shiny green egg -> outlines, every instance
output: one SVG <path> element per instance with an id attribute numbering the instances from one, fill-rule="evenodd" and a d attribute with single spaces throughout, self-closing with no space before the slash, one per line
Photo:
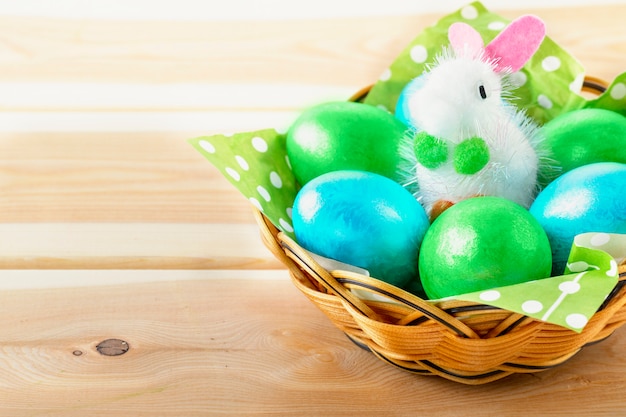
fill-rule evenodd
<path id="1" fill-rule="evenodd" d="M 358 170 L 379 174 L 396 181 L 400 181 L 401 149 L 403 141 L 407 139 L 406 126 L 389 112 L 370 105 L 354 102 L 330 102 L 315 106 L 302 113 L 289 129 L 286 141 L 287 154 L 296 180 L 302 185 L 325 173 L 341 170 Z"/>
<path id="2" fill-rule="evenodd" d="M 557 177 L 575 168 L 594 163 L 605 162 L 613 162 L 626 163 L 626 117 L 616 112 L 604 109 L 597 109 L 589 108 L 566 112 L 546 123 L 542 129 L 545 140 L 544 145 L 547 149 L 547 156 L 553 160 L 554 169 L 548 164 L 541 176 L 541 182 L 544 187 Z"/>
<path id="3" fill-rule="evenodd" d="M 503 198 L 486 196 L 467 199 L 454 205 L 437 218 L 428 230 L 423 240 L 419 260 L 419 272 L 424 289 L 429 298 L 435 299 L 489 289 L 549 277 L 552 269 L 552 255 L 548 237 L 538 221 L 522 206 Z"/>

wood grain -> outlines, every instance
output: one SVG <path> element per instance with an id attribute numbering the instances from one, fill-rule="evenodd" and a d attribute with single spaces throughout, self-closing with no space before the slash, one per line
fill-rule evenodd
<path id="1" fill-rule="evenodd" d="M 4 156 L 0 161 L 0 222 L 171 222 L 204 223 L 211 222 L 250 223 L 252 219 L 248 203 L 227 180 L 188 143 L 186 133 L 110 133 L 91 132 L 85 133 L 0 133 L 0 153 Z"/>
<path id="2" fill-rule="evenodd" d="M 136 416 L 279 415 L 377 416 L 382 415 L 459 416 L 472 409 L 482 416 L 527 416 L 529 412 L 544 416 L 580 415 L 589 416 L 613 416 L 623 405 L 622 391 L 626 388 L 626 365 L 621 359 L 626 340 L 622 331 L 598 345 L 589 347 L 560 368 L 533 375 L 519 375 L 494 384 L 479 387 L 463 386 L 434 377 L 416 376 L 391 367 L 351 343 L 287 281 L 260 281 L 247 279 L 243 272 L 240 279 L 185 281 L 186 271 L 167 271 L 170 281 L 112 286 L 0 292 L 3 309 L 0 322 L 3 333 L 0 343 L 0 414 L 14 416 L 109 416 L 113 413 Z M 114 357 L 100 355 L 95 347 L 109 337 L 124 340 L 131 346 L 126 354 Z M 133 271 L 119 271 L 111 274 L 127 274 L 132 281 Z"/>
<path id="3" fill-rule="evenodd" d="M 32 18 L 0 18 L 3 40 L 0 52 L 0 71 L 2 81 L 38 82 L 63 81 L 99 83 L 114 82 L 138 83 L 227 82 L 244 88 L 247 83 L 335 84 L 357 89 L 374 81 L 385 67 L 419 30 L 439 18 L 433 14 L 417 16 L 268 22 L 216 22 L 206 25 L 201 22 L 148 22 L 84 21 Z M 229 184 L 186 143 L 186 139 L 200 134 L 219 133 L 219 124 L 200 132 L 103 133 L 99 132 L 43 133 L 1 133 L 0 138 L 0 183 L 3 191 L 0 197 L 0 222 L 118 222 L 251 222 L 247 204 Z M 590 73 L 609 80 L 626 68 L 626 40 L 621 23 L 626 5 L 599 8 L 530 10 L 546 20 L 550 35 L 584 63 Z M 241 101 L 231 112 L 251 110 L 243 94 Z M 311 103 L 300 103 L 285 97 L 292 111 Z M 512 18 L 521 12 L 508 10 L 501 14 Z"/>
<path id="4" fill-rule="evenodd" d="M 372 82 L 420 29 L 432 23 L 437 15 L 399 17 L 263 22 L 229 22 L 216 22 L 206 25 L 201 22 L 144 22 L 82 21 L 33 18 L 0 18 L 3 40 L 0 56 L 1 81 L 76 81 L 100 83 L 113 81 L 131 83 L 228 82 L 245 87 L 247 82 L 264 83 L 334 84 L 359 88 Z M 225 180 L 191 149 L 185 140 L 201 132 L 155 132 L 150 134 L 85 132 L 81 133 L 3 133 L 0 137 L 0 181 L 3 191 L 0 201 L 0 222 L 134 221 L 151 222 L 251 222 L 246 204 Z M 549 34 L 583 62 L 591 74 L 610 79 L 626 68 L 626 36 L 621 29 L 621 17 L 626 14 L 626 6 L 617 5 L 612 7 L 539 11 L 549 26 Z M 237 110 L 250 110 L 244 96 Z M 520 12 L 506 11 L 501 14 L 513 17 Z M 293 106 L 304 107 L 307 103 L 298 104 L 286 99 Z"/>
<path id="5" fill-rule="evenodd" d="M 623 356 L 626 337 L 622 329 L 603 343 L 588 347 L 560 368 L 537 374 L 516 376 L 487 386 L 468 387 L 433 377 L 417 377 L 389 366 L 351 343 L 288 281 L 286 272 L 261 244 L 248 203 L 185 139 L 199 135 L 273 126 L 268 120 L 283 122 L 322 96 L 357 90 L 374 82 L 405 45 L 442 14 L 423 14 L 290 20 L 174 21 L 0 16 L 0 102 L 0 174 L 0 416 L 251 416 L 255 415 L 340 416 L 456 416 L 472 414 L 484 416 L 613 416 L 623 414 L 626 366 Z M 581 61 L 589 73 L 609 81 L 626 69 L 625 3 L 606 6 L 546 8 L 501 11 L 506 18 L 534 12 L 546 21 L 549 35 Z M 163 98 L 154 103 L 123 95 L 124 86 L 140 86 L 154 95 L 181 84 L 200 86 L 207 100 Z M 128 342 L 129 352 L 115 357 L 101 355 L 96 348 L 102 341 L 114 338 Z M 108 96 L 106 104 L 91 93 L 110 87 L 121 96 Z M 61 86 L 74 101 L 45 96 Z M 167 123 L 190 116 L 197 122 L 192 126 Z M 227 105 L 220 105 L 220 94 L 232 87 Z M 278 92 L 264 102 L 267 91 Z"/>
<path id="6" fill-rule="evenodd" d="M 135 22 L 58 20 L 37 18 L 0 18 L 4 40 L 0 55 L 0 80 L 5 81 L 87 81 L 96 83 L 114 81 L 131 83 L 230 82 L 245 88 L 246 82 L 264 83 L 333 84 L 359 88 L 372 82 L 420 29 L 432 23 L 438 16 L 420 15 L 416 16 L 273 22 L 236 22 L 215 22 L 208 25 L 201 22 Z M 205 132 L 106 133 L 84 132 L 35 134 L 6 132 L 0 135 L 0 183 L 3 187 L 0 203 L 0 222 L 133 221 L 156 222 L 251 222 L 246 203 L 215 170 L 190 148 L 185 139 Z M 609 80 L 626 68 L 626 35 L 622 29 L 621 18 L 626 12 L 626 5 L 537 11 L 548 24 L 549 34 L 586 65 L 590 73 Z M 244 94 L 239 108 L 231 111 L 248 110 Z M 503 14 L 512 17 L 520 13 L 506 10 Z M 272 100 L 268 97 L 267 109 L 272 109 Z"/>
<path id="7" fill-rule="evenodd" d="M 285 83 L 317 85 L 341 85 L 359 88 L 374 82 L 386 67 L 419 32 L 440 18 L 441 14 L 285 21 L 174 22 L 74 20 L 16 17 L 0 17 L 0 25 L 3 41 L 0 50 L 0 72 L 3 81 L 38 82 L 46 81 L 155 83 L 198 82 L 239 84 L 244 88 L 247 83 Z M 621 27 L 626 5 L 559 9 L 507 10 L 499 13 L 510 19 L 526 12 L 539 14 L 546 22 L 549 36 L 580 60 L 591 74 L 610 80 L 626 68 L 626 36 Z"/>

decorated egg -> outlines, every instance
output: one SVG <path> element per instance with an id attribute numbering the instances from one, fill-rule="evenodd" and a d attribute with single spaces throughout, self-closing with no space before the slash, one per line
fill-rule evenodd
<path id="1" fill-rule="evenodd" d="M 394 181 L 381 175 L 363 171 L 336 171 L 319 176 L 305 184 L 297 194 L 292 211 L 294 231 L 298 243 L 304 248 L 319 255 L 366 269 L 374 277 L 402 288 L 417 278 L 417 267 L 419 247 L 429 224 L 425 211 L 410 193 Z"/>
<path id="2" fill-rule="evenodd" d="M 400 145 L 403 140 L 406 127 L 389 112 L 370 105 L 354 102 L 332 102 L 316 106 L 302 113 L 290 128 L 286 140 L 287 153 L 296 180 L 302 185 L 324 173 L 340 170 L 361 170 L 376 173 L 399 181 Z"/>
<path id="3" fill-rule="evenodd" d="M 423 87 L 425 79 L 424 76 L 420 76 L 410 81 L 402 90 L 397 101 L 395 111 L 395 116 L 408 127 L 414 128 L 416 127 L 414 121 L 416 116 L 411 111 L 409 104 L 410 99 L 413 93 Z"/>
<path id="4" fill-rule="evenodd" d="M 552 170 L 549 166 L 547 171 L 543 172 L 541 182 L 545 186 L 559 175 L 581 166 L 599 162 L 615 162 L 626 163 L 626 117 L 616 112 L 604 109 L 594 109 L 588 108 L 564 113 L 548 122 L 543 126 L 542 130 L 545 137 L 545 142 L 550 158 L 554 159 L 557 170 Z"/>
<path id="5" fill-rule="evenodd" d="M 485 197 L 472 198 L 459 202 L 442 213 L 427 231 L 422 244 L 419 262 L 419 272 L 423 287 L 429 297 L 435 299 L 530 281 L 548 277 L 551 270 L 551 252 L 547 236 L 538 221 L 533 218 L 527 210 L 512 201 L 499 197 Z"/>
<path id="6" fill-rule="evenodd" d="M 541 191 L 530 208 L 530 212 L 539 222 L 546 231 L 552 247 L 554 267 L 553 274 L 562 274 L 572 246 L 574 238 L 577 234 L 589 232 L 626 233 L 626 164 L 611 162 L 605 162 L 587 165 L 571 170 L 558 178 Z"/>

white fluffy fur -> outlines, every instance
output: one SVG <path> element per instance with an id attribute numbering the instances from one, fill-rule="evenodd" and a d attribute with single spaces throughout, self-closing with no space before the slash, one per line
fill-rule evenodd
<path id="1" fill-rule="evenodd" d="M 507 73 L 495 73 L 494 63 L 480 54 L 458 54 L 447 48 L 432 68 L 424 74 L 424 85 L 409 98 L 410 113 L 415 117 L 414 122 L 418 129 L 447 142 L 449 151 L 448 159 L 445 164 L 435 169 L 428 169 L 416 163 L 412 175 L 407 178 L 407 185 L 416 182 L 419 188 L 415 195 L 429 212 L 435 202 L 441 200 L 456 202 L 477 195 L 492 195 L 504 197 L 528 207 L 536 194 L 539 157 L 536 149 L 540 141 L 539 129 L 525 114 L 508 103 L 507 99 L 511 96 Z M 486 143 L 490 153 L 490 159 L 486 166 L 473 175 L 466 175 L 455 172 L 452 159 L 454 147 L 461 142 L 472 137 L 481 137 Z M 478 88 L 483 84 L 488 95 L 486 99 L 481 98 Z M 407 149 L 405 156 L 410 159 L 409 154 L 412 150 Z"/>

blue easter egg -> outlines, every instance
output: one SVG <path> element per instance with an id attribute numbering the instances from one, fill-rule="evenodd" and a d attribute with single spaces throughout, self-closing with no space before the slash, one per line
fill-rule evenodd
<path id="1" fill-rule="evenodd" d="M 537 197 L 530 209 L 530 213 L 537 219 L 547 233 L 553 253 L 553 274 L 559 275 L 563 273 L 576 234 L 591 232 L 626 233 L 626 164 L 610 162 L 601 162 L 582 166 L 567 172 L 548 185 Z"/>
<path id="2" fill-rule="evenodd" d="M 319 255 L 366 269 L 372 277 L 377 278 L 399 287 L 404 287 L 417 278 L 419 247 L 430 223 L 425 211 L 412 195 L 399 184 L 381 175 L 362 171 L 343 170 L 324 174 L 310 181 L 299 191 L 294 202 L 292 219 L 297 242 L 304 248 Z"/>
<path id="3" fill-rule="evenodd" d="M 412 95 L 423 86 L 425 79 L 423 75 L 421 75 L 407 83 L 401 92 L 397 101 L 394 115 L 404 124 L 408 127 L 416 128 L 415 117 L 411 112 L 409 105 L 409 101 Z"/>

